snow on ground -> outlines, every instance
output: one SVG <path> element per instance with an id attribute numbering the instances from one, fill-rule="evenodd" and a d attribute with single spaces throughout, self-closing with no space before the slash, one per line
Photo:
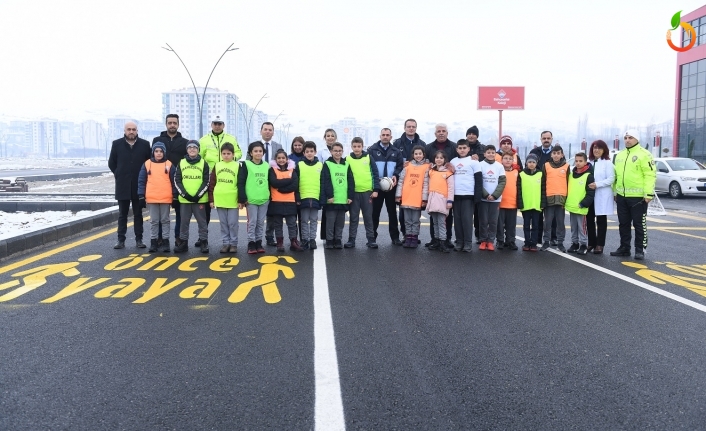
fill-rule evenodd
<path id="1" fill-rule="evenodd" d="M 108 164 L 104 158 L 82 159 L 33 159 L 35 160 L 24 158 L 4 158 L 0 160 L 0 171 L 22 170 L 37 169 L 53 169 L 88 166 L 95 166 L 104 167 Z"/>
<path id="2" fill-rule="evenodd" d="M 54 191 L 64 193 L 78 193 L 103 192 L 113 194 L 115 190 L 115 185 L 114 178 L 112 173 L 105 173 L 100 176 L 83 178 L 77 178 L 60 180 L 28 182 L 29 192 L 49 192 Z"/>
<path id="3" fill-rule="evenodd" d="M 22 212 L 9 213 L 0 211 L 0 239 L 8 238 L 49 227 L 66 223 L 70 221 L 81 219 L 107 211 L 111 211 L 115 208 L 106 208 L 108 209 L 97 211 L 81 211 L 74 213 L 70 211 L 51 211 L 30 213 Z"/>

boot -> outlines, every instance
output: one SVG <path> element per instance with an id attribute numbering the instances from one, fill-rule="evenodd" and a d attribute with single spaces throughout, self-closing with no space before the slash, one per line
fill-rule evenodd
<path id="1" fill-rule="evenodd" d="M 440 241 L 439 250 L 444 253 L 449 253 L 451 249 L 451 248 L 448 247 L 447 241 Z"/>
<path id="2" fill-rule="evenodd" d="M 270 236 L 266 236 L 266 244 L 269 246 L 277 246 L 279 249 L 278 242 L 276 242 L 274 237 Z"/>
<path id="3" fill-rule="evenodd" d="M 343 249 L 342 239 L 334 239 L 333 244 L 334 249 Z"/>
<path id="4" fill-rule="evenodd" d="M 283 243 L 283 237 L 277 237 L 276 240 L 276 248 L 277 252 L 283 252 L 285 251 Z"/>
<path id="5" fill-rule="evenodd" d="M 247 253 L 250 254 L 256 254 L 258 253 L 257 250 L 256 242 L 252 241 L 248 242 L 248 249 Z"/>
<path id="6" fill-rule="evenodd" d="M 404 241 L 402 245 L 403 248 L 409 248 L 411 247 L 410 240 L 411 235 L 405 235 Z"/>
<path id="7" fill-rule="evenodd" d="M 150 242 L 150 246 L 148 250 L 149 253 L 153 253 L 158 251 L 158 248 L 157 239 L 151 239 Z"/>
<path id="8" fill-rule="evenodd" d="M 410 244 L 410 248 L 418 248 L 421 242 L 420 241 L 418 238 L 418 235 L 411 235 Z"/>
<path id="9" fill-rule="evenodd" d="M 303 251 L 303 249 L 300 244 L 296 236 L 292 238 L 290 238 L 290 250 L 293 251 Z"/>
<path id="10" fill-rule="evenodd" d="M 327 249 L 332 249 L 334 248 L 333 244 L 333 240 L 327 240 L 326 239 L 324 248 Z"/>
<path id="11" fill-rule="evenodd" d="M 440 247 L 440 241 L 436 238 L 432 240 L 428 247 L 430 251 L 431 250 L 438 250 Z"/>
<path id="12" fill-rule="evenodd" d="M 344 248 L 355 248 L 355 238 L 350 238 L 349 236 L 348 242 L 344 244 Z"/>
<path id="13" fill-rule="evenodd" d="M 180 253 L 188 251 L 188 241 L 183 240 L 179 240 L 179 241 L 175 243 L 175 247 L 173 251 L 176 253 Z"/>
<path id="14" fill-rule="evenodd" d="M 208 240 L 206 239 L 202 239 L 204 240 L 200 240 L 201 245 L 200 246 L 200 251 L 203 253 L 208 253 L 209 251 L 208 244 Z"/>
<path id="15" fill-rule="evenodd" d="M 256 240 L 256 247 L 257 253 L 265 253 L 265 250 L 262 245 L 262 240 L 258 240 L 257 242 Z M 276 246 L 276 243 L 275 244 Z"/>
<path id="16" fill-rule="evenodd" d="M 229 244 L 225 244 L 221 247 L 220 252 L 221 253 L 228 253 L 230 248 Z"/>
<path id="17" fill-rule="evenodd" d="M 309 240 L 309 248 L 310 250 L 314 250 L 318 248 L 317 247 L 316 239 L 313 239 Z"/>
<path id="18" fill-rule="evenodd" d="M 163 239 L 162 241 L 161 252 L 170 252 L 170 244 L 169 239 Z"/>
<path id="19" fill-rule="evenodd" d="M 367 240 L 366 246 L 369 248 L 377 249 L 378 247 L 375 237 L 368 237 Z"/>

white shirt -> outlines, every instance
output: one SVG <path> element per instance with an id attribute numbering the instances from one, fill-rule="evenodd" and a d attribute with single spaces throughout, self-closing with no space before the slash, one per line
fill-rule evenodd
<path id="1" fill-rule="evenodd" d="M 455 170 L 454 177 L 454 195 L 474 195 L 475 191 L 475 181 L 474 174 L 482 169 L 479 161 L 475 160 L 470 156 L 461 158 L 461 157 L 454 158 L 451 162 Z"/>

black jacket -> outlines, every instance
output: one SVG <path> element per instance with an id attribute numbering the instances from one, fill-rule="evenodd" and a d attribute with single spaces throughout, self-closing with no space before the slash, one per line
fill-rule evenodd
<path id="1" fill-rule="evenodd" d="M 439 148 L 437 139 L 426 146 L 425 152 L 427 160 L 434 165 L 434 157 Z M 445 148 L 443 150 L 447 157 L 447 162 L 449 162 L 458 156 L 456 149 L 456 145 L 451 141 L 447 139 Z M 485 158 L 483 157 L 478 161 L 481 161 Z"/>
<path id="2" fill-rule="evenodd" d="M 517 207 L 521 212 L 524 208 L 524 204 L 522 196 L 522 176 L 518 174 L 517 183 Z M 546 182 L 542 181 L 541 184 L 540 201 L 540 205 L 541 209 L 546 208 Z M 537 168 L 533 173 L 527 168 L 520 172 L 524 172 L 528 175 L 533 176 L 537 174 L 543 172 Z"/>
<path id="3" fill-rule="evenodd" d="M 123 138 L 113 141 L 109 158 L 108 165 L 115 178 L 115 200 L 126 200 L 137 199 L 138 180 L 140 171 L 145 161 L 149 160 L 151 156 L 151 150 L 149 142 L 138 137 L 134 145 L 130 146 L 124 136 Z"/>
<path id="4" fill-rule="evenodd" d="M 540 147 L 534 148 L 530 151 L 530 154 L 532 154 L 536 155 L 538 159 L 537 168 L 538 170 L 542 170 L 544 167 L 546 162 L 550 161 L 551 159 L 551 147 L 549 153 L 545 154 L 544 154 L 542 146 L 538 146 Z"/>
<path id="5" fill-rule="evenodd" d="M 335 204 L 327 203 L 327 200 L 334 197 L 334 189 L 330 171 L 326 162 L 325 164 L 324 162 L 321 177 L 321 201 L 325 206 L 325 210 L 343 210 L 347 211 L 349 208 L 349 204 Z M 350 165 L 348 165 L 347 174 L 347 198 L 351 200 L 355 199 L 355 184 L 354 179 Z M 328 161 L 336 163 L 332 156 Z M 341 158 L 341 163 L 345 163 L 345 158 Z"/>
<path id="6" fill-rule="evenodd" d="M 367 152 L 375 163 L 378 171 L 378 175 L 381 179 L 386 176 L 390 178 L 394 176 L 398 178 L 404 166 L 403 155 L 400 149 L 396 147 L 391 143 L 385 151 L 381 144 L 380 140 L 368 148 Z"/>
<path id="7" fill-rule="evenodd" d="M 480 140 L 475 142 L 476 143 L 472 143 L 471 144 L 469 140 L 470 148 L 469 155 L 474 155 L 474 154 L 478 156 L 478 160 L 481 161 L 485 158 L 484 154 L 485 150 L 485 146 L 481 144 Z"/>
<path id="8" fill-rule="evenodd" d="M 420 139 L 419 135 L 415 133 L 414 141 L 410 141 L 404 132 L 401 137 L 397 139 L 392 144 L 401 151 L 403 156 L 404 161 L 412 160 L 412 151 L 415 145 L 420 145 L 426 148 L 426 143 Z"/>
<path id="9" fill-rule="evenodd" d="M 165 144 L 167 152 L 167 159 L 176 167 L 186 155 L 186 147 L 188 140 L 182 136 L 180 132 L 177 132 L 176 136 L 172 139 L 167 133 L 167 131 L 162 131 L 160 136 L 153 138 L 152 145 L 156 142 L 161 142 Z"/>
<path id="10" fill-rule="evenodd" d="M 202 182 L 198 189 L 197 193 L 194 195 L 189 194 L 185 189 L 183 185 L 181 164 L 178 164 L 174 175 L 174 184 L 177 194 L 183 198 L 193 203 L 198 203 L 202 196 L 208 193 L 210 182 L 210 168 L 207 162 L 204 159 L 204 165 L 202 175 Z M 195 158 L 191 159 L 189 157 L 185 157 L 186 162 L 192 165 L 197 163 L 201 160 L 201 156 L 197 155 Z"/>
<path id="11" fill-rule="evenodd" d="M 273 188 L 282 193 L 292 193 L 292 197 L 298 189 L 298 175 L 296 171 L 292 171 L 292 178 L 278 179 L 275 171 L 276 169 L 285 171 L 288 169 L 282 169 L 278 166 L 276 167 L 271 167 L 268 173 L 268 182 L 271 189 Z M 271 200 L 268 205 L 267 216 L 278 216 L 297 215 L 297 206 L 296 202 L 278 202 Z"/>

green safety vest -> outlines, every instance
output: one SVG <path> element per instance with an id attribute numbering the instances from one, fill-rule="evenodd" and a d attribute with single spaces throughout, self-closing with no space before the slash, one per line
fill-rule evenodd
<path id="1" fill-rule="evenodd" d="M 263 161 L 258 165 L 249 160 L 245 161 L 248 173 L 245 188 L 248 203 L 256 205 L 261 205 L 267 202 L 270 198 L 270 191 L 268 181 L 268 176 L 270 167 L 269 164 Z"/>
<path id="2" fill-rule="evenodd" d="M 590 171 L 588 170 L 575 179 L 573 173 L 569 175 L 567 195 L 565 203 L 565 208 L 568 212 L 578 214 L 586 215 L 588 212 L 588 207 L 582 208 L 579 207 L 580 202 L 586 197 L 586 185 Z"/>
<path id="3" fill-rule="evenodd" d="M 333 186 L 334 195 L 333 198 L 333 204 L 347 204 L 348 194 L 347 174 L 349 165 L 348 165 L 347 161 L 341 164 L 336 163 L 328 160 L 326 163 L 329 169 Z"/>
<path id="4" fill-rule="evenodd" d="M 543 173 L 541 171 L 532 175 L 527 174 L 525 171 L 520 172 L 522 200 L 524 205 L 521 211 L 532 210 L 541 211 L 541 185 Z"/>
<path id="5" fill-rule="evenodd" d="M 624 149 L 616 155 L 614 161 L 616 177 L 613 189 L 616 194 L 626 197 L 653 197 L 656 178 L 656 171 L 654 161 L 650 152 L 645 149 L 638 144 L 632 147 Z"/>
<path id="6" fill-rule="evenodd" d="M 237 208 L 237 179 L 240 165 L 237 161 L 225 162 L 222 161 L 217 163 L 214 169 L 216 180 L 213 192 L 214 205 L 218 208 Z"/>
<path id="7" fill-rule="evenodd" d="M 204 160 L 202 157 L 197 163 L 191 164 L 183 158 L 180 163 L 180 168 L 182 176 L 182 184 L 186 192 L 194 197 L 198 192 L 203 182 Z M 198 203 L 204 203 L 208 202 L 208 193 L 204 193 L 204 195 L 199 199 Z M 193 203 L 180 196 L 178 200 L 182 203 Z"/>
<path id="8" fill-rule="evenodd" d="M 373 180 L 370 167 L 371 161 L 370 157 L 368 154 L 358 159 L 349 156 L 346 160 L 350 165 L 353 174 L 355 186 L 355 192 L 366 192 L 373 191 Z"/>
<path id="9" fill-rule="evenodd" d="M 211 170 L 212 170 L 216 163 L 222 160 L 221 157 L 221 149 L 223 144 L 227 142 L 232 143 L 234 147 L 234 160 L 237 161 L 242 157 L 242 152 L 235 137 L 234 136 L 224 132 L 221 135 L 215 136 L 212 132 L 202 137 L 199 141 L 200 149 L 199 153 L 204 160 L 208 163 Z"/>
<path id="10" fill-rule="evenodd" d="M 318 162 L 313 165 L 308 165 L 303 161 L 298 162 L 299 174 L 299 191 L 300 199 L 314 199 L 318 200 L 320 197 L 321 177 L 322 163 Z"/>

